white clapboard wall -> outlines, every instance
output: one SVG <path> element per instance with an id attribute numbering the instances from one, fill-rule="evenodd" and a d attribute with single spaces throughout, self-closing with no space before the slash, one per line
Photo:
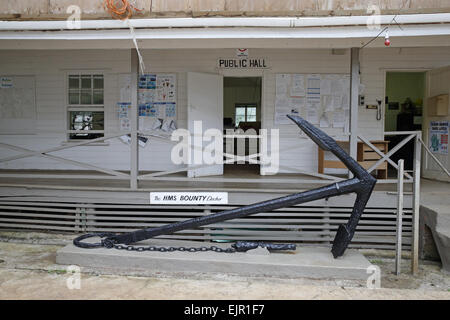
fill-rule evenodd
<path id="1" fill-rule="evenodd" d="M 0 134 L 0 141 L 36 150 L 59 146 L 67 140 L 64 131 L 67 127 L 65 76 L 68 70 L 103 70 L 105 77 L 105 119 L 106 133 L 119 130 L 119 122 L 116 104 L 120 98 L 119 75 L 130 72 L 130 50 L 40 50 L 0 51 L 0 69 L 2 74 L 20 76 L 34 76 L 36 87 L 36 125 L 34 135 L 8 135 Z M 331 50 L 269 49 L 250 49 L 250 55 L 256 57 L 265 57 L 271 68 L 261 71 L 263 77 L 262 126 L 269 129 L 276 128 L 280 130 L 281 165 L 295 169 L 317 171 L 317 147 L 308 139 L 299 135 L 300 130 L 294 125 L 274 125 L 275 79 L 276 73 L 321 73 L 344 74 L 350 71 L 350 55 L 348 51 L 345 55 L 333 55 Z M 361 51 L 361 80 L 365 87 L 366 104 L 376 104 L 376 99 L 384 100 L 385 70 L 416 69 L 422 70 L 443 67 L 449 64 L 450 47 L 435 47 L 433 48 L 366 48 Z M 198 49 L 185 49 L 181 50 L 142 50 L 148 73 L 175 73 L 177 77 L 177 122 L 179 127 L 186 128 L 187 122 L 187 72 L 196 72 L 219 73 L 216 60 L 220 57 L 235 57 L 235 49 L 202 50 Z M 55 153 L 55 155 L 117 170 L 129 170 L 129 147 L 116 138 L 99 145 L 80 147 Z M 169 170 L 175 167 L 170 160 L 171 146 L 156 140 L 151 140 L 144 148 L 140 148 L 140 169 L 145 170 Z M 376 110 L 369 110 L 359 106 L 359 131 L 368 139 L 383 139 L 384 120 L 376 121 Z M 34 157 L 0 164 L 0 168 L 19 169 L 56 169 L 65 170 L 80 169 L 68 164 L 55 162 L 48 159 Z M 16 152 L 0 148 L 0 157 L 10 156 Z M 336 139 L 343 138 L 336 135 Z"/>

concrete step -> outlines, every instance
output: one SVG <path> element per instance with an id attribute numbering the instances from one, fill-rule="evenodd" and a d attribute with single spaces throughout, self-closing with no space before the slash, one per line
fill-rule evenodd
<path id="1" fill-rule="evenodd" d="M 82 249 L 71 244 L 57 251 L 56 263 L 66 265 L 76 265 L 81 267 L 114 269 L 122 271 L 126 270 L 132 273 L 147 270 L 178 273 L 182 272 L 219 273 L 233 274 L 245 276 L 270 276 L 294 278 L 326 279 L 359 280 L 365 281 L 372 272 L 368 268 L 372 266 L 362 254 L 355 250 L 347 250 L 344 256 L 337 259 L 333 258 L 329 248 L 319 247 L 298 247 L 296 251 L 260 254 L 256 251 L 250 251 L 246 253 L 189 252 L 163 252 L 147 251 L 141 252 L 102 248 L 92 249 Z M 214 245 L 226 249 L 231 244 L 221 243 L 211 243 L 171 240 L 153 239 L 148 241 L 142 241 L 140 245 L 197 247 Z"/>
<path id="2" fill-rule="evenodd" d="M 448 206 L 428 205 L 421 205 L 420 208 L 420 225 L 425 224 L 430 228 L 437 250 L 441 259 L 442 265 L 442 270 L 450 274 L 450 210 Z M 423 230 L 422 226 L 420 230 Z"/>

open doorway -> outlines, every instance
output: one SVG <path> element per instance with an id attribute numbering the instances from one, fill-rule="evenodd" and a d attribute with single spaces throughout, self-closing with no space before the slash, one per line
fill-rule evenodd
<path id="1" fill-rule="evenodd" d="M 232 130 L 236 133 L 249 133 L 258 134 L 261 127 L 261 107 L 262 77 L 224 77 L 224 120 L 224 134 Z M 259 141 L 255 138 L 239 139 L 224 139 L 224 152 L 234 155 L 236 160 L 238 157 L 247 156 L 259 153 Z M 251 164 L 247 161 L 235 161 L 224 166 L 225 173 L 229 175 L 241 175 L 241 173 L 252 174 L 259 174 L 260 170 L 260 166 L 256 164 Z"/>
<path id="2" fill-rule="evenodd" d="M 422 118 L 425 95 L 426 79 L 426 72 L 386 72 L 386 92 L 385 115 L 385 132 L 394 131 L 422 131 Z M 402 158 L 405 162 L 405 170 L 413 170 L 414 145 L 414 141 L 410 141 L 395 154 L 390 158 L 396 163 Z M 403 136 L 385 136 L 389 143 L 389 150 L 391 150 L 406 137 Z M 396 175 L 394 169 L 390 166 L 390 175 Z"/>

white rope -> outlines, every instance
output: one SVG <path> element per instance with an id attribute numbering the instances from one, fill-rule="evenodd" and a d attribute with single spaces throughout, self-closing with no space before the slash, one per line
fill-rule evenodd
<path id="1" fill-rule="evenodd" d="M 130 33 L 132 37 L 133 42 L 135 46 L 138 56 L 140 68 L 140 72 L 141 74 L 145 74 L 145 66 L 142 55 L 141 55 L 139 47 L 137 42 L 136 35 L 134 31 L 134 29 L 129 20 L 130 19 L 125 19 L 126 23 L 130 30 Z"/>

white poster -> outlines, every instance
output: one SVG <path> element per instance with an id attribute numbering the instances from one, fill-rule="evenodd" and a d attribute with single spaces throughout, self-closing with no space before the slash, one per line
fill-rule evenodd
<path id="1" fill-rule="evenodd" d="M 320 88 L 320 90 L 322 95 L 331 95 L 331 78 L 330 76 L 326 76 L 321 79 Z"/>
<path id="2" fill-rule="evenodd" d="M 319 114 L 318 110 L 314 107 L 312 106 L 308 106 L 307 111 L 307 121 L 313 124 L 318 124 L 319 122 Z"/>
<path id="3" fill-rule="evenodd" d="M 333 96 L 329 95 L 325 95 L 323 96 L 322 97 L 322 108 L 324 111 L 325 112 L 329 112 L 334 111 Z"/>
<path id="4" fill-rule="evenodd" d="M 176 76 L 173 74 L 158 74 L 156 79 L 157 101 L 160 102 L 175 102 L 176 100 Z"/>
<path id="5" fill-rule="evenodd" d="M 130 131 L 131 128 L 130 119 L 126 118 L 121 118 L 120 121 L 120 131 Z"/>
<path id="6" fill-rule="evenodd" d="M 429 129 L 429 148 L 431 152 L 439 154 L 448 155 L 448 145 L 449 125 L 449 121 L 431 121 Z"/>
<path id="7" fill-rule="evenodd" d="M 176 74 L 145 74 L 139 76 L 138 91 L 138 102 L 140 122 L 140 129 L 145 130 L 162 130 L 167 132 L 171 132 L 177 127 L 176 123 L 177 113 L 177 78 Z"/>
<path id="8" fill-rule="evenodd" d="M 326 114 L 323 114 L 321 118 L 320 119 L 320 127 L 322 128 L 326 128 L 330 127 L 328 118 Z"/>
<path id="9" fill-rule="evenodd" d="M 275 124 L 293 124 L 285 115 L 299 115 L 315 125 L 319 125 L 323 128 L 341 128 L 345 129 L 348 124 L 349 94 L 350 77 L 346 74 L 277 74 L 275 88 L 275 112 L 274 116 Z"/>
<path id="10" fill-rule="evenodd" d="M 290 96 L 293 97 L 303 97 L 305 94 L 305 89 L 303 85 L 303 87 L 299 86 L 292 86 L 290 90 Z"/>
<path id="11" fill-rule="evenodd" d="M 290 120 L 287 117 L 288 114 L 290 114 L 290 102 L 288 98 L 284 96 L 278 96 L 276 97 L 275 106 L 275 122 L 278 124 L 289 124 Z"/>
<path id="12" fill-rule="evenodd" d="M 336 128 L 344 128 L 345 126 L 346 119 L 345 118 L 345 111 L 341 109 L 342 110 L 335 110 L 333 114 L 333 127 Z"/>
<path id="13" fill-rule="evenodd" d="M 309 74 L 311 75 L 307 75 L 307 94 L 310 95 L 319 95 L 320 97 L 321 83 L 321 76 L 317 74 Z"/>
<path id="14" fill-rule="evenodd" d="M 298 74 L 294 74 L 292 77 L 291 87 L 290 92 L 290 96 L 293 97 L 304 97 L 306 92 L 305 91 L 305 79 L 304 75 Z"/>
<path id="15" fill-rule="evenodd" d="M 342 96 L 340 95 L 333 95 L 332 97 L 332 101 L 333 109 L 340 109 L 342 106 Z"/>
<path id="16" fill-rule="evenodd" d="M 131 104 L 129 103 L 118 103 L 118 118 L 121 119 L 125 118 L 129 118 L 129 113 L 131 108 Z"/>
<path id="17" fill-rule="evenodd" d="M 342 78 L 338 77 L 333 77 L 333 78 L 331 81 L 331 92 L 334 93 L 340 93 L 344 91 L 344 82 Z"/>
<path id="18" fill-rule="evenodd" d="M 285 97 L 288 91 L 288 86 L 290 85 L 291 79 L 291 75 L 289 74 L 277 74 L 276 77 L 276 97 Z"/>
<path id="19" fill-rule="evenodd" d="M 14 88 L 13 81 L 12 77 L 1 77 L 0 80 L 0 88 L 5 89 L 10 88 Z"/>
<path id="20" fill-rule="evenodd" d="M 130 102 L 131 100 L 131 75 L 129 74 L 121 74 L 119 77 L 120 98 L 120 102 Z"/>

